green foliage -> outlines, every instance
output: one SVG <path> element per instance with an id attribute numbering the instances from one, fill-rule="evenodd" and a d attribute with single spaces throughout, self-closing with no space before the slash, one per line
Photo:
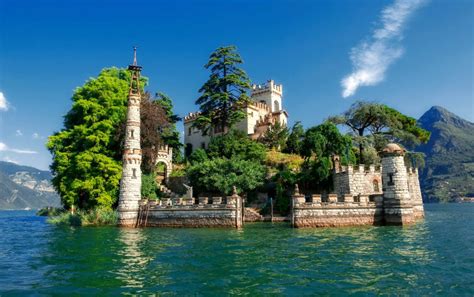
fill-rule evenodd
<path id="1" fill-rule="evenodd" d="M 173 112 L 173 103 L 171 99 L 165 94 L 159 91 L 156 95 L 155 103 L 162 107 L 165 112 L 169 125 L 163 127 L 161 135 L 163 142 L 173 148 L 173 163 L 182 163 L 183 159 L 183 156 L 181 151 L 182 145 L 179 131 L 177 130 L 176 123 L 182 120 L 181 118 Z"/>
<path id="2" fill-rule="evenodd" d="M 158 189 L 156 181 L 156 176 L 153 172 L 149 174 L 144 174 L 142 175 L 141 186 L 141 195 L 143 198 L 150 199 L 158 199 L 157 193 Z"/>
<path id="3" fill-rule="evenodd" d="M 265 164 L 272 169 L 280 170 L 283 167 L 295 172 L 299 171 L 301 166 L 304 162 L 303 158 L 299 155 L 295 154 L 289 154 L 280 152 L 273 150 L 269 150 L 266 154 Z"/>
<path id="4" fill-rule="evenodd" d="M 203 149 L 196 149 L 190 156 L 188 159 L 188 160 L 191 164 L 195 164 L 207 161 L 208 159 L 208 157 L 206 151 Z"/>
<path id="5" fill-rule="evenodd" d="M 206 151 L 209 158 L 228 158 L 226 159 L 236 158 L 246 160 L 251 160 L 259 163 L 264 161 L 266 152 L 265 147 L 261 144 L 248 138 L 242 131 L 231 130 L 230 132 L 222 136 L 213 137 L 210 142 Z"/>
<path id="6" fill-rule="evenodd" d="M 64 129 L 49 137 L 47 146 L 53 157 L 51 168 L 54 175 L 52 182 L 61 197 L 63 205 L 68 208 L 74 205 L 84 208 L 102 207 L 110 209 L 117 200 L 118 192 L 118 186 L 122 170 L 120 160 L 120 143 L 114 139 L 116 129 L 124 120 L 126 116 L 126 107 L 130 78 L 129 72 L 123 69 L 112 68 L 102 70 L 98 77 L 89 79 L 83 86 L 76 89 L 72 97 L 73 103 L 71 110 L 66 114 L 64 121 Z"/>
<path id="7" fill-rule="evenodd" d="M 275 209 L 282 215 L 288 214 L 290 210 L 291 192 L 296 182 L 298 177 L 296 173 L 288 168 L 284 166 L 273 178 L 275 185 L 276 194 Z"/>
<path id="8" fill-rule="evenodd" d="M 187 173 L 192 184 L 195 188 L 196 192 L 203 193 L 231 195 L 233 186 L 236 186 L 239 193 L 245 193 L 254 189 L 263 184 L 263 180 L 265 176 L 265 168 L 260 164 L 250 160 L 234 159 L 217 158 L 194 164 L 188 168 Z"/>
<path id="9" fill-rule="evenodd" d="M 285 148 L 287 139 L 289 134 L 288 128 L 286 126 L 282 125 L 278 122 L 270 126 L 267 130 L 262 137 L 259 138 L 259 142 L 263 143 L 267 148 L 275 150 L 280 151 Z"/>
<path id="10" fill-rule="evenodd" d="M 63 212 L 59 215 L 48 218 L 48 222 L 52 224 L 58 225 L 73 226 L 95 226 L 116 225 L 118 220 L 118 214 L 116 211 L 104 208 L 96 208 L 88 211 L 80 210 L 72 214 L 69 212 Z"/>
<path id="11" fill-rule="evenodd" d="M 302 144 L 305 132 L 301 122 L 297 121 L 293 126 L 291 130 L 291 132 L 287 139 L 286 145 L 284 151 L 285 153 L 296 154 L 301 154 L 302 146 Z"/>
<path id="12" fill-rule="evenodd" d="M 388 142 L 400 142 L 406 145 L 413 147 L 421 143 L 426 143 L 429 139 L 430 133 L 418 126 L 415 119 L 402 114 L 398 111 L 383 104 L 366 102 L 356 102 L 345 112 L 342 115 L 329 118 L 329 121 L 337 125 L 344 125 L 352 130 L 355 142 L 359 148 L 359 161 L 362 163 L 367 163 L 364 152 L 369 143 L 374 147 L 376 151 L 381 151 Z M 365 134 L 370 131 L 369 137 Z"/>
<path id="13" fill-rule="evenodd" d="M 250 82 L 247 74 L 237 66 L 243 62 L 236 50 L 236 46 L 227 46 L 218 48 L 211 54 L 208 62 L 204 67 L 212 72 L 209 79 L 200 89 L 201 96 L 195 101 L 200 107 L 200 114 L 194 124 L 205 133 L 209 133 L 210 127 L 217 127 L 221 132 L 231 127 L 246 116 L 244 108 L 249 101 L 247 93 L 250 88 Z"/>
<path id="14" fill-rule="evenodd" d="M 62 208 L 50 207 L 45 207 L 40 209 L 39 209 L 36 214 L 36 215 L 41 216 L 46 216 L 50 217 L 53 216 L 57 216 L 61 214 L 66 211 Z"/>
<path id="15" fill-rule="evenodd" d="M 350 137 L 346 135 L 342 135 L 334 124 L 330 122 L 326 122 L 322 124 L 308 129 L 305 134 L 302 147 L 302 153 L 305 159 L 300 177 L 300 182 L 307 188 L 315 189 L 319 191 L 326 190 L 332 186 L 331 172 L 332 164 L 331 159 L 333 155 L 337 155 L 342 156 L 342 163 L 346 163 L 352 160 L 352 156 L 349 151 L 352 146 L 352 142 Z"/>

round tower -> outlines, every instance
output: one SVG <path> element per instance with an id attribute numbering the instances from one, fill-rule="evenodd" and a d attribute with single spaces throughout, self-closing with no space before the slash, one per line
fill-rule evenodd
<path id="1" fill-rule="evenodd" d="M 414 222 L 414 216 L 412 200 L 409 190 L 407 169 L 404 162 L 404 158 L 405 150 L 395 143 L 390 143 L 382 150 L 382 172 L 383 194 L 384 218 L 385 223 L 389 225 L 402 225 L 409 224 Z"/>
<path id="2" fill-rule="evenodd" d="M 141 197 L 141 158 L 142 160 L 140 141 L 140 107 L 141 97 L 139 84 L 141 67 L 137 65 L 136 54 L 136 48 L 134 48 L 134 59 L 133 64 L 128 67 L 132 74 L 130 88 L 128 98 L 128 102 L 125 140 L 124 144 L 122 176 L 120 183 L 120 190 L 118 208 L 118 213 L 119 217 L 118 224 L 121 226 L 129 226 L 131 227 L 136 225 Z"/>

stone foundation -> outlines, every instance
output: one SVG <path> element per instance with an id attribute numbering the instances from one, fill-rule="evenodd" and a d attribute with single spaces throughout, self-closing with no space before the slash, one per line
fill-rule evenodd
<path id="1" fill-rule="evenodd" d="M 240 228 L 243 224 L 242 200 L 240 196 L 235 195 L 226 197 L 199 197 L 199 199 L 192 198 L 188 199 L 163 199 L 157 203 L 153 201 L 146 204 L 142 202 L 137 225 L 145 227 L 151 226 L 154 227 L 188 227 L 192 228 L 209 227 L 225 227 Z"/>

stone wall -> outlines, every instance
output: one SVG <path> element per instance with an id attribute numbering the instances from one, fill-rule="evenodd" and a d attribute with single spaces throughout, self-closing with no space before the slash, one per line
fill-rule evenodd
<path id="1" fill-rule="evenodd" d="M 321 195 L 312 195 L 312 202 L 307 202 L 307 199 L 301 195 L 295 195 L 293 198 L 292 225 L 297 228 L 312 227 L 336 227 L 349 226 L 372 225 L 379 225 L 383 223 L 383 217 L 382 196 L 377 196 L 374 202 L 369 202 L 369 197 L 365 195 L 354 197 L 351 195 L 346 195 L 341 197 L 330 193 L 328 202 L 321 202 Z"/>
<path id="2" fill-rule="evenodd" d="M 237 195 L 223 197 L 205 197 L 182 199 L 183 198 L 171 199 L 162 199 L 160 202 L 152 201 L 146 203 L 142 202 L 138 223 L 138 226 L 171 227 L 190 227 L 194 228 L 203 227 L 228 227 L 239 228 L 243 226 L 242 198 Z"/>
<path id="3" fill-rule="evenodd" d="M 373 165 L 366 167 L 363 164 L 358 166 L 342 166 L 336 169 L 333 176 L 334 186 L 334 192 L 339 195 L 350 194 L 357 195 L 361 194 L 368 195 L 376 195 L 382 193 L 381 170 L 380 166 L 377 167 Z"/>

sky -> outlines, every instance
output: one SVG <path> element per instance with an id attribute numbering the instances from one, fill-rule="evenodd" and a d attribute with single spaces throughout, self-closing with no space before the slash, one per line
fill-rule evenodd
<path id="1" fill-rule="evenodd" d="M 205 82 L 210 73 L 203 67 L 212 51 L 220 46 L 235 45 L 244 61 L 243 67 L 253 83 L 261 84 L 272 78 L 283 85 L 283 106 L 289 113 L 289 125 L 300 120 L 306 128 L 317 125 L 329 116 L 341 113 L 358 100 L 375 101 L 387 104 L 410 116 L 418 118 L 433 105 L 442 106 L 468 120 L 474 121 L 474 35 L 474 0 L 369 0 L 297 1 L 283 0 L 253 1 L 247 0 L 235 1 L 160 1 L 52 0 L 46 1 L 0 0 L 0 159 L 47 170 L 52 159 L 45 146 L 48 136 L 62 129 L 63 117 L 70 108 L 73 91 L 91 77 L 97 76 L 101 69 L 112 66 L 125 67 L 131 62 L 133 45 L 138 46 L 138 61 L 150 82 L 147 88 L 150 92 L 162 91 L 173 99 L 176 113 L 182 116 L 198 108 L 195 104 L 200 86 Z"/>

